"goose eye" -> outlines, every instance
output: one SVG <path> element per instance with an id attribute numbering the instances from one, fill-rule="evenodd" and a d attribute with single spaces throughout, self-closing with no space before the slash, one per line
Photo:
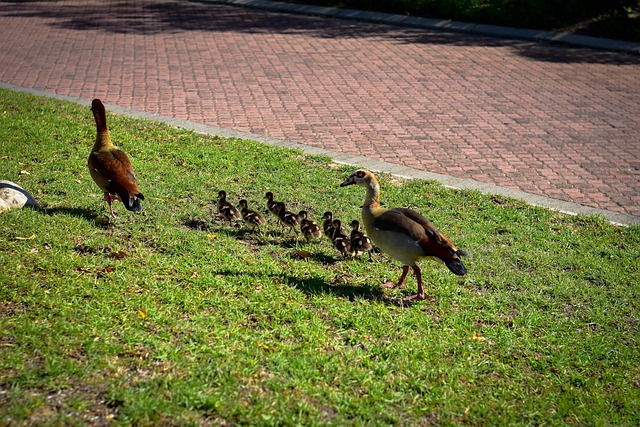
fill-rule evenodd
<path id="1" fill-rule="evenodd" d="M 356 174 L 357 177 L 360 178 L 364 178 L 365 174 L 365 172 L 363 171 L 357 171 Z"/>

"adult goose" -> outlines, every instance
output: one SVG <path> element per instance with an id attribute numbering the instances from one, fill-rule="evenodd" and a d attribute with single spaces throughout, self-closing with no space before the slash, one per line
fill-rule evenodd
<path id="1" fill-rule="evenodd" d="M 112 204 L 115 200 L 120 200 L 128 211 L 141 211 L 140 201 L 145 199 L 138 187 L 133 167 L 127 155 L 113 144 L 107 127 L 105 107 L 99 99 L 93 99 L 91 109 L 94 116 L 96 127 L 96 140 L 88 159 L 88 169 L 93 180 L 104 193 L 104 200 L 108 203 L 111 215 L 116 217 Z"/>
<path id="2" fill-rule="evenodd" d="M 460 258 L 467 254 L 458 248 L 426 218 L 414 210 L 407 208 L 395 208 L 389 209 L 380 207 L 380 186 L 374 174 L 367 170 L 361 169 L 354 172 L 342 183 L 341 187 L 355 184 L 365 188 L 366 194 L 362 208 L 362 218 L 367 234 L 373 243 L 382 251 L 403 264 L 403 268 L 401 276 L 397 283 L 388 282 L 383 285 L 389 288 L 399 287 L 403 284 L 410 267 L 416 276 L 418 288 L 418 293 L 407 298 L 409 299 L 425 299 L 425 294 L 422 283 L 421 270 L 417 263 L 424 259 L 431 259 L 444 263 L 455 275 L 465 275 L 467 271 Z"/>

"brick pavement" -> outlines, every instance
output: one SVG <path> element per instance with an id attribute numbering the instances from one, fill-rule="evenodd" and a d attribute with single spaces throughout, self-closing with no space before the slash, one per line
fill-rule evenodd
<path id="1" fill-rule="evenodd" d="M 0 2 L 0 82 L 89 100 L 95 97 L 123 107 L 286 140 L 510 188 L 640 217 L 640 56 L 475 36 L 266 12 L 228 6 L 182 1 L 137 1 L 67 0 L 55 2 Z"/>

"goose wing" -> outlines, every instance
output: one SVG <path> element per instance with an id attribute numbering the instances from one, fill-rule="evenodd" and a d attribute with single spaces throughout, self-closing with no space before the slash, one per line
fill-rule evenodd
<path id="1" fill-rule="evenodd" d="M 89 158 L 90 167 L 102 178 L 103 183 L 97 183 L 105 190 L 112 194 L 118 194 L 122 199 L 124 194 L 128 198 L 139 193 L 135 176 L 132 165 L 125 153 L 119 150 L 108 150 L 110 151 L 92 152 Z"/>
<path id="2" fill-rule="evenodd" d="M 373 222 L 373 226 L 380 230 L 402 233 L 410 238 L 422 247 L 424 251 L 424 256 L 436 257 L 443 260 L 455 258 L 459 255 L 463 255 L 463 252 L 458 250 L 448 238 L 442 233 L 425 217 L 412 209 L 406 208 L 388 209 L 376 217 Z"/>

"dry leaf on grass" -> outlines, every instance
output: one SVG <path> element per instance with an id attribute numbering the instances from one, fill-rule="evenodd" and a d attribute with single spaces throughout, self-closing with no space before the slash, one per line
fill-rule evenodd
<path id="1" fill-rule="evenodd" d="M 298 256 L 302 259 L 307 259 L 311 257 L 311 253 L 305 250 L 301 250 L 297 252 Z"/>
<path id="2" fill-rule="evenodd" d="M 128 257 L 129 255 L 127 252 L 123 251 L 119 251 L 115 252 L 112 252 L 110 255 L 111 258 L 120 259 L 122 259 Z"/>
<path id="3" fill-rule="evenodd" d="M 269 351 L 276 351 L 276 349 L 263 344 L 259 342 L 256 343 L 259 348 Z"/>
<path id="4" fill-rule="evenodd" d="M 15 237 L 15 240 L 24 241 L 30 240 L 34 240 L 36 237 L 36 235 L 34 234 L 28 237 Z"/>
<path id="5" fill-rule="evenodd" d="M 479 342 L 483 342 L 486 341 L 486 338 L 482 336 L 477 335 L 477 333 L 475 333 L 468 339 Z"/>

